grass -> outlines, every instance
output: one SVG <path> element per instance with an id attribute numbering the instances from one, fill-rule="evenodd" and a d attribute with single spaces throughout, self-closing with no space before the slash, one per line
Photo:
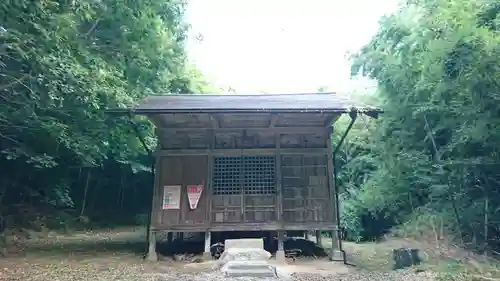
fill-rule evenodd
<path id="1" fill-rule="evenodd" d="M 132 281 L 139 280 L 144 280 L 148 273 L 160 273 L 166 271 L 157 263 L 147 263 L 142 258 L 145 251 L 145 233 L 143 229 L 129 230 L 117 230 L 101 232 L 79 232 L 72 235 L 65 235 L 50 233 L 47 237 L 31 239 L 27 241 L 23 250 L 16 254 L 0 259 L 0 280 L 12 281 L 17 280 L 21 281 L 74 280 Z"/>
<path id="2" fill-rule="evenodd" d="M 93 232 L 79 232 L 68 234 L 49 233 L 43 237 L 34 238 L 27 241 L 23 250 L 19 253 L 0 259 L 0 280 L 11 281 L 17 280 L 22 281 L 66 281 L 87 280 L 124 281 L 147 280 L 151 273 L 162 274 L 169 272 L 174 268 L 181 272 L 184 268 L 173 262 L 149 263 L 142 260 L 146 250 L 146 237 L 144 228 L 127 228 Z M 343 242 L 348 258 L 362 271 L 381 272 L 392 270 L 392 249 L 406 247 L 420 249 L 420 253 L 423 260 L 422 264 L 413 269 L 438 272 L 440 280 L 481 281 L 500 281 L 500 264 L 480 256 L 474 255 L 459 248 L 436 246 L 429 243 L 421 242 L 409 239 L 392 238 L 385 241 L 374 243 L 359 243 Z M 323 241 L 325 247 L 329 246 L 329 239 L 325 237 Z"/>
<path id="3" fill-rule="evenodd" d="M 471 253 L 460 248 L 441 245 L 437 246 L 435 244 L 418 241 L 412 239 L 396 238 L 391 238 L 385 241 L 369 243 L 360 243 L 344 242 L 343 244 L 350 260 L 358 266 L 361 270 L 374 271 L 388 271 L 392 270 L 393 263 L 392 250 L 399 248 L 415 248 L 420 250 L 420 256 L 423 262 L 418 266 L 413 267 L 416 270 L 431 271 L 436 273 L 439 280 L 496 281 L 500 281 L 500 262 Z"/>

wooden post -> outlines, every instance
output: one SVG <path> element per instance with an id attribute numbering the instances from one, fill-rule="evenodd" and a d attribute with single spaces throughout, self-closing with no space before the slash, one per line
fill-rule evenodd
<path id="1" fill-rule="evenodd" d="M 146 258 L 149 261 L 154 261 L 154 262 L 158 261 L 158 257 L 156 251 L 156 231 L 152 230 L 150 230 L 148 244 L 149 242 L 148 252 Z"/>
<path id="2" fill-rule="evenodd" d="M 281 230 L 277 231 L 278 244 L 278 248 L 276 254 L 276 261 L 281 262 L 285 262 L 284 242 L 284 235 L 285 231 Z"/>
<path id="3" fill-rule="evenodd" d="M 331 128 L 328 128 L 327 151 L 327 163 L 328 177 L 329 193 L 332 211 L 329 215 L 331 215 L 334 222 L 337 224 L 339 223 L 336 221 L 338 209 L 337 207 L 338 203 L 336 199 L 335 191 L 334 184 L 335 186 L 334 171 L 333 154 L 332 141 L 331 137 L 332 133 Z M 340 254 L 341 256 L 340 242 L 340 238 L 338 229 L 334 229 L 336 230 L 331 231 L 331 236 L 332 244 L 330 260 L 338 260 Z"/>
<path id="4" fill-rule="evenodd" d="M 282 173 L 281 156 L 281 135 L 279 132 L 275 132 L 275 160 L 276 190 L 277 194 L 276 199 L 276 219 L 283 230 L 284 228 L 283 209 L 283 205 L 282 182 L 282 176 L 281 171 Z"/>
<path id="5" fill-rule="evenodd" d="M 268 249 L 272 248 L 273 242 L 274 242 L 273 237 L 274 239 L 273 232 L 274 231 L 266 231 L 266 235 L 264 243 L 264 249 Z"/>
<path id="6" fill-rule="evenodd" d="M 342 252 L 339 244 L 340 238 L 338 235 L 339 231 L 335 230 L 333 230 L 332 232 L 331 230 L 331 235 L 332 245 L 330 253 L 330 260 L 333 261 L 344 261 L 343 253 Z"/>
<path id="7" fill-rule="evenodd" d="M 206 230 L 205 235 L 204 249 L 203 258 L 205 260 L 209 260 L 212 258 L 211 253 L 211 248 L 210 250 L 211 244 L 211 232 Z"/>
<path id="8" fill-rule="evenodd" d="M 322 235 L 321 231 L 317 230 L 315 233 L 316 239 L 316 243 L 318 247 L 323 247 L 322 244 Z"/>
<path id="9" fill-rule="evenodd" d="M 163 170 L 162 163 L 162 156 L 157 155 L 155 161 L 155 175 L 153 187 L 152 198 L 150 221 L 148 237 L 148 252 L 146 258 L 149 261 L 157 261 L 158 257 L 156 251 L 156 231 L 154 230 L 157 225 L 161 224 L 161 215 L 159 212 L 161 204 L 162 197 L 161 182 L 161 174 Z"/>
<path id="10" fill-rule="evenodd" d="M 163 213 L 162 210 L 162 203 L 163 191 L 161 187 L 162 185 L 162 174 L 163 170 L 162 161 L 163 157 L 158 155 L 157 154 L 155 161 L 155 174 L 153 190 L 152 194 L 153 196 L 151 206 L 151 213 L 150 228 L 160 225 Z"/>
<path id="11" fill-rule="evenodd" d="M 212 187 L 213 189 L 212 183 L 213 179 L 212 178 L 213 171 L 214 157 L 212 154 L 212 152 L 215 147 L 215 137 L 214 130 L 210 130 L 209 137 L 209 152 L 207 156 L 207 182 L 205 186 L 206 190 L 207 202 L 207 218 L 209 226 L 210 228 L 212 225 L 213 216 L 212 213 L 212 206 L 213 202 L 212 201 L 213 194 Z M 219 124 L 215 121 L 214 122 L 215 124 Z M 212 118 L 212 120 L 216 120 L 213 117 Z"/>

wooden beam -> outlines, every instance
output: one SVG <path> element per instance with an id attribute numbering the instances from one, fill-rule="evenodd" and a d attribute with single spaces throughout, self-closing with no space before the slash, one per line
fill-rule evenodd
<path id="1" fill-rule="evenodd" d="M 332 127 L 333 123 L 335 123 L 338 119 L 341 116 L 336 114 L 335 114 L 331 114 L 327 116 L 324 124 L 325 127 Z"/>
<path id="2" fill-rule="evenodd" d="M 277 151 L 276 147 L 268 149 L 261 148 L 259 149 L 212 149 L 214 150 L 206 149 L 188 149 L 158 150 L 155 154 L 160 157 L 166 156 L 191 155 L 211 155 L 216 156 L 239 155 L 275 155 Z M 289 154 L 317 154 L 326 155 L 328 148 L 280 148 L 279 151 L 280 155 Z"/>
<path id="3" fill-rule="evenodd" d="M 162 118 L 160 117 L 162 116 L 153 116 L 148 119 L 155 125 L 155 128 L 160 128 L 164 126 L 164 123 Z"/>
<path id="4" fill-rule="evenodd" d="M 154 228 L 154 230 L 161 231 L 179 231 L 194 232 L 217 231 L 266 231 L 264 230 L 275 231 L 278 229 L 289 230 L 298 230 L 302 231 L 305 229 L 328 230 L 337 229 L 337 226 L 331 222 L 324 221 L 322 222 L 313 222 L 291 223 L 285 222 L 284 226 L 277 222 L 253 223 L 238 222 L 232 223 L 225 222 L 215 223 L 211 225 L 205 223 L 199 224 L 180 224 L 160 226 Z"/>
<path id="5" fill-rule="evenodd" d="M 277 114 L 273 114 L 272 116 L 271 114 L 271 117 L 269 125 L 270 128 L 274 128 L 276 127 L 277 119 L 278 121 L 278 116 Z"/>
<path id="6" fill-rule="evenodd" d="M 259 131 L 276 132 L 282 134 L 307 134 L 324 133 L 324 127 L 277 127 L 271 128 L 267 127 L 249 128 L 222 128 L 217 128 L 157 128 L 156 131 L 157 135 L 165 134 L 188 133 L 194 133 L 207 132 L 210 130 L 214 130 L 215 133 L 233 132 L 244 131 Z"/>
<path id="7" fill-rule="evenodd" d="M 211 121 L 213 128 L 220 128 L 220 118 L 218 118 L 218 116 L 211 114 L 209 117 Z"/>

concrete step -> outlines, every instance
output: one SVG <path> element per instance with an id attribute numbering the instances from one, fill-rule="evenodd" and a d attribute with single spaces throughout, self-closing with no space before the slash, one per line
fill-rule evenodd
<path id="1" fill-rule="evenodd" d="M 234 260 L 232 261 L 228 261 L 220 270 L 225 273 L 228 277 L 242 277 L 246 276 L 251 277 L 272 277 L 276 278 L 277 276 L 275 267 L 269 264 L 265 261 L 248 261 Z"/>

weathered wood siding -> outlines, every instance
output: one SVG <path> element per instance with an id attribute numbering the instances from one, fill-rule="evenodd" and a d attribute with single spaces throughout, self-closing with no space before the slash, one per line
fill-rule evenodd
<path id="1" fill-rule="evenodd" d="M 190 156 L 177 156 L 163 157 L 161 163 L 161 185 L 159 186 L 161 193 L 160 203 L 163 200 L 163 186 L 168 185 L 181 185 L 181 198 L 179 210 L 163 210 L 161 204 L 158 204 L 157 210 L 160 214 L 161 227 L 180 226 L 184 225 L 195 226 L 202 226 L 208 224 L 208 196 L 209 192 L 206 185 L 207 179 L 207 156 Z M 197 185 L 204 183 L 205 187 L 197 207 L 194 211 L 190 209 L 186 188 L 187 185 Z"/>
<path id="2" fill-rule="evenodd" d="M 237 195 L 213 195 L 212 220 L 214 225 L 228 223 L 242 223 L 246 222 L 251 223 L 267 223 L 276 222 L 276 213 L 277 203 L 275 195 L 254 195 L 241 194 Z"/>
<path id="3" fill-rule="evenodd" d="M 282 173 L 283 199 L 283 218 L 285 225 L 295 223 L 318 222 L 330 222 L 334 221 L 334 211 L 331 205 L 327 168 L 327 159 L 326 155 L 309 155 L 283 155 L 281 163 Z"/>
<path id="4" fill-rule="evenodd" d="M 313 113 L 293 114 L 203 114 L 193 115 L 185 114 L 171 115 L 155 118 L 160 141 L 159 162 L 154 220 L 155 227 L 166 230 L 193 231 L 203 231 L 207 229 L 224 230 L 274 230 L 282 228 L 294 230 L 317 229 L 333 229 L 335 222 L 335 206 L 333 202 L 332 172 L 328 154 L 330 140 L 328 126 L 336 116 Z M 163 189 L 164 185 L 182 185 L 181 210 L 162 210 Z M 205 187 L 196 210 L 190 210 L 185 186 L 203 184 Z"/>

